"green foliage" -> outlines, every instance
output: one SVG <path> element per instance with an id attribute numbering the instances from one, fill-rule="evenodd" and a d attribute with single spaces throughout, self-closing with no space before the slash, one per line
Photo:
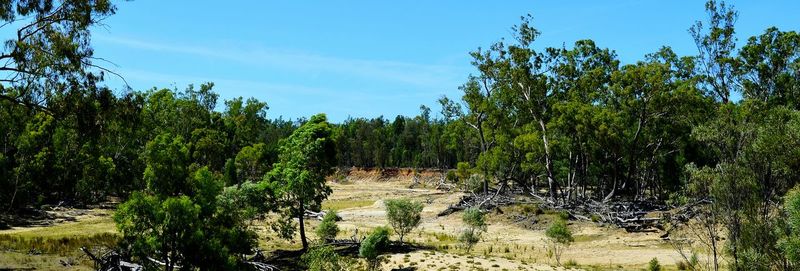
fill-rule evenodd
<path id="1" fill-rule="evenodd" d="M 648 263 L 647 270 L 650 271 L 661 271 L 662 269 L 662 268 L 657 258 L 652 258 Z"/>
<path id="2" fill-rule="evenodd" d="M 480 209 L 476 208 L 469 208 L 463 211 L 462 220 L 468 227 L 476 228 L 477 229 L 486 230 L 487 225 L 485 219 L 484 213 Z"/>
<path id="3" fill-rule="evenodd" d="M 326 177 L 333 172 L 335 164 L 335 147 L 331 134 L 332 130 L 324 114 L 314 115 L 287 138 L 283 140 L 279 149 L 279 158 L 273 169 L 269 172 L 265 179 L 281 200 L 285 201 L 283 215 L 297 217 L 299 221 L 301 241 L 305 250 L 308 246 L 303 223 L 304 210 L 308 208 L 312 210 L 319 210 L 321 203 L 331 192 L 325 181 Z"/>
<path id="4" fill-rule="evenodd" d="M 323 245 L 321 246 L 317 246 L 312 248 L 304 254 L 301 259 L 309 271 L 332 271 L 349 270 L 343 264 L 342 258 L 337 254 L 331 246 Z"/>
<path id="5" fill-rule="evenodd" d="M 317 236 L 324 242 L 328 242 L 335 239 L 335 238 L 339 232 L 339 228 L 336 224 L 338 217 L 337 213 L 333 210 L 329 210 L 323 218 L 316 231 Z"/>
<path id="6" fill-rule="evenodd" d="M 563 252 L 574 240 L 572 233 L 564 220 L 555 220 L 551 225 L 546 231 L 545 234 L 551 241 L 551 246 L 550 246 L 552 254 L 555 258 L 557 263 L 560 264 L 560 259 Z"/>
<path id="7" fill-rule="evenodd" d="M 800 266 L 800 184 L 789 191 L 786 195 L 783 204 L 786 215 L 786 219 L 789 229 L 789 233 L 779 241 L 779 247 L 793 266 Z"/>
<path id="8" fill-rule="evenodd" d="M 251 251 L 256 246 L 256 235 L 246 224 L 247 219 L 253 218 L 255 208 L 248 200 L 264 200 L 257 195 L 263 195 L 265 190 L 250 186 L 244 186 L 237 191 L 229 189 L 223 190 L 223 182 L 220 176 L 203 167 L 196 171 L 188 182 L 187 190 L 180 191 L 181 195 L 168 195 L 156 194 L 151 191 L 133 193 L 130 198 L 119 206 L 114 218 L 119 230 L 123 235 L 123 246 L 131 251 L 133 255 L 141 259 L 152 257 L 166 264 L 168 270 L 176 266 L 221 269 L 232 269 L 238 265 L 237 258 Z"/>
<path id="9" fill-rule="evenodd" d="M 390 231 L 387 227 L 378 227 L 373 230 L 371 234 L 362 241 L 359 250 L 359 256 L 366 259 L 368 263 L 368 270 L 377 270 L 380 264 L 379 257 L 381 253 L 385 250 L 388 244 Z"/>
<path id="10" fill-rule="evenodd" d="M 461 234 L 459 237 L 459 241 L 463 243 L 465 247 L 468 252 L 480 241 L 482 233 L 486 232 L 487 226 L 485 220 L 484 213 L 480 209 L 476 208 L 470 208 L 465 210 L 462 216 L 462 220 L 467 227 L 463 229 Z"/>
<path id="11" fill-rule="evenodd" d="M 569 219 L 570 217 L 570 215 L 568 211 L 564 210 L 558 212 L 558 218 L 565 221 Z"/>
<path id="12" fill-rule="evenodd" d="M 400 242 L 403 242 L 404 236 L 406 235 L 419 225 L 421 221 L 421 213 L 424 206 L 422 203 L 416 202 L 406 198 L 402 199 L 394 199 L 385 201 L 387 219 L 394 230 L 399 236 Z"/>
<path id="13" fill-rule="evenodd" d="M 4 63 L 2 67 L 7 74 L 0 87 L 0 100 L 10 101 L 15 104 L 52 113 L 60 113 L 64 111 L 54 99 L 61 97 L 79 94 L 83 85 L 93 89 L 96 82 L 102 80 L 103 75 L 91 70 L 94 51 L 91 46 L 91 29 L 116 11 L 116 7 L 109 0 L 67 1 L 43 0 L 45 1 L 6 1 L 0 4 L 0 20 L 6 26 L 20 28 L 8 31 L 15 33 L 3 40 L 4 46 L 0 56 Z M 26 21 L 20 25 L 13 22 Z"/>
<path id="14" fill-rule="evenodd" d="M 572 234 L 564 220 L 555 220 L 551 225 L 546 231 L 546 236 L 551 239 L 557 243 L 564 244 L 569 244 L 574 241 Z"/>
<path id="15" fill-rule="evenodd" d="M 464 180 L 465 191 L 468 192 L 477 193 L 482 191 L 483 189 L 483 185 L 486 180 L 486 176 L 479 174 L 471 174 L 468 178 Z"/>
<path id="16" fill-rule="evenodd" d="M 188 146 L 184 142 L 182 136 L 176 136 L 166 133 L 155 137 L 152 141 L 148 142 L 143 155 L 146 166 L 143 178 L 147 184 L 147 187 L 157 195 L 177 195 L 181 192 L 187 190 L 186 181 L 188 178 L 188 167 L 190 163 Z"/>
<path id="17" fill-rule="evenodd" d="M 260 181 L 268 170 L 271 164 L 268 160 L 268 153 L 266 145 L 262 143 L 258 143 L 253 145 L 244 147 L 236 156 L 235 161 L 236 179 L 240 182 L 248 181 L 255 182 Z"/>

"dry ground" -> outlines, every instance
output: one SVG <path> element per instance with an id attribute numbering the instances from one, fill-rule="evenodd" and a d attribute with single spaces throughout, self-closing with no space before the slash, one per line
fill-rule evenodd
<path id="1" fill-rule="evenodd" d="M 474 268 L 492 270 L 552 270 L 556 262 L 548 256 L 548 245 L 544 230 L 555 215 L 551 214 L 541 214 L 536 223 L 526 221 L 517 223 L 508 217 L 519 209 L 515 207 L 501 208 L 503 214 L 495 213 L 489 214 L 489 226 L 483 241 L 476 246 L 468 257 L 458 244 L 457 235 L 463 227 L 459 213 L 437 218 L 438 213 L 459 200 L 462 194 L 445 192 L 419 186 L 408 188 L 412 183 L 409 177 L 399 176 L 376 182 L 368 178 L 353 178 L 341 183 L 332 183 L 333 193 L 326 202 L 328 206 L 336 206 L 343 221 L 339 222 L 340 227 L 346 231 L 340 237 L 351 236 L 357 228 L 360 236 L 366 233 L 366 229 L 387 224 L 383 203 L 387 199 L 407 197 L 426 203 L 423 212 L 423 221 L 420 227 L 409 235 L 411 242 L 437 247 L 439 252 L 432 254 L 426 251 L 412 253 L 408 255 L 391 255 L 389 264 L 384 265 L 385 270 L 396 268 L 414 266 L 421 270 L 437 270 L 457 266 L 457 270 Z M 587 222 L 571 222 L 570 226 L 576 241 L 562 256 L 562 262 L 572 259 L 581 269 L 598 270 L 642 270 L 652 258 L 657 258 L 663 266 L 672 267 L 682 258 L 668 243 L 661 240 L 660 233 L 628 233 L 623 230 Z"/>
<path id="2" fill-rule="evenodd" d="M 413 189 L 411 172 L 401 172 L 392 176 L 379 176 L 363 172 L 355 172 L 339 182 L 330 182 L 334 192 L 323 204 L 324 209 L 336 209 L 343 219 L 339 224 L 341 229 L 340 238 L 366 235 L 372 227 L 387 225 L 383 203 L 387 199 L 406 197 L 425 203 L 422 225 L 407 237 L 411 242 L 433 248 L 409 253 L 384 255 L 383 270 L 412 267 L 418 270 L 566 270 L 562 267 L 555 268 L 555 260 L 549 256 L 544 230 L 556 214 L 541 214 L 533 221 L 514 222 L 510 214 L 522 212 L 519 206 L 501 208 L 502 213 L 494 212 L 489 215 L 489 228 L 483 239 L 469 254 L 458 245 L 457 236 L 463 226 L 458 213 L 443 217 L 437 217 L 438 213 L 459 200 L 462 194 L 446 192 L 416 184 Z M 74 247 L 89 242 L 111 242 L 116 232 L 108 210 L 77 211 L 68 209 L 61 212 L 73 212 L 71 217 L 53 225 L 33 226 L 0 230 L 0 269 L 73 270 L 89 270 L 90 262 Z M 643 270 L 652 258 L 657 258 L 667 270 L 675 270 L 675 263 L 682 258 L 670 245 L 659 238 L 660 233 L 628 233 L 622 230 L 586 222 L 571 222 L 569 226 L 575 236 L 575 242 L 562 257 L 562 262 L 570 261 L 575 270 Z M 266 250 L 299 248 L 299 242 L 275 238 L 262 220 L 253 223 L 262 236 L 261 247 Z M 46 246 L 41 244 L 65 242 L 60 240 L 68 240 L 66 244 L 59 247 L 29 248 L 25 246 Z M 308 221 L 309 237 L 314 239 L 313 230 L 319 221 Z M 421 179 L 433 181 L 438 178 L 432 173 Z M 72 267 L 65 267 L 62 263 L 69 263 Z"/>

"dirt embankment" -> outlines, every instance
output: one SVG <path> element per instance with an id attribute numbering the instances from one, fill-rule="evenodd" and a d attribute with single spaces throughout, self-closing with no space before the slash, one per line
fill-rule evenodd
<path id="1" fill-rule="evenodd" d="M 406 181 L 411 182 L 418 181 L 424 183 L 437 183 L 445 176 L 446 171 L 439 169 L 426 169 L 404 168 L 372 168 L 351 167 L 347 168 L 338 168 L 336 172 L 328 178 L 331 181 L 344 182 L 369 181 L 392 182 L 402 182 Z"/>

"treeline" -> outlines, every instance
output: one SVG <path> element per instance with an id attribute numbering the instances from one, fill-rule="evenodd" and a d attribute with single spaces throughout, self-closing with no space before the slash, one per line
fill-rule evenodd
<path id="1" fill-rule="evenodd" d="M 458 161 L 471 161 L 477 154 L 477 149 L 468 147 L 472 139 L 461 133 L 463 131 L 462 124 L 451 117 L 444 117 L 432 118 L 430 107 L 420 106 L 421 114 L 414 117 L 397 116 L 393 121 L 380 117 L 371 119 L 359 118 L 349 118 L 342 123 L 336 126 L 335 135 L 337 146 L 338 165 L 345 167 L 351 166 L 364 167 L 401 167 L 450 169 L 455 167 Z"/>
<path id="2" fill-rule="evenodd" d="M 142 179 L 145 168 L 146 146 L 162 135 L 186 143 L 189 162 L 198 166 L 208 166 L 212 171 L 222 172 L 227 169 L 229 183 L 248 178 L 250 164 L 270 165 L 277 160 L 277 148 L 279 140 L 289 135 L 296 127 L 296 123 L 279 119 L 270 120 L 266 118 L 267 104 L 254 99 L 244 100 L 240 98 L 225 101 L 224 110 L 216 111 L 218 95 L 212 91 L 213 84 L 202 84 L 197 90 L 191 85 L 184 91 L 166 89 L 132 92 L 117 97 L 108 89 L 93 89 L 72 92 L 66 97 L 48 100 L 49 113 L 5 101 L 0 101 L 0 117 L 4 120 L 0 125 L 3 135 L 0 141 L 3 147 L 0 157 L 0 174 L 3 188 L 0 193 L 4 210 L 34 204 L 65 202 L 69 204 L 97 202 L 109 195 L 125 195 L 130 192 L 143 189 L 145 185 Z"/>
<path id="3" fill-rule="evenodd" d="M 513 41 L 501 41 L 472 53 L 476 73 L 461 88 L 464 94 L 460 103 L 444 98 L 440 101 L 448 115 L 456 116 L 479 151 L 476 160 L 463 160 L 471 173 L 485 176 L 485 188 L 513 183 L 526 190 L 544 189 L 551 200 L 674 199 L 682 197 L 693 178 L 695 168 L 718 168 L 760 148 L 771 149 L 775 153 L 742 164 L 764 185 L 764 200 L 773 200 L 772 196 L 781 195 L 797 181 L 796 156 L 783 154 L 797 150 L 796 126 L 800 96 L 800 36 L 794 31 L 785 32 L 770 27 L 762 35 L 751 37 L 741 49 L 736 51 L 733 24 L 737 14 L 724 5 L 709 2 L 709 25 L 699 22 L 690 30 L 701 54 L 694 56 L 679 56 L 666 46 L 634 63 L 622 65 L 613 50 L 600 47 L 590 40 L 577 41 L 572 47 L 536 49 L 535 41 L 539 34 L 532 24 L 531 17 L 524 17 L 521 24 L 515 27 Z"/>
<path id="4" fill-rule="evenodd" d="M 195 168 L 206 166 L 212 171 L 224 173 L 228 185 L 261 178 L 277 160 L 278 143 L 306 121 L 302 118 L 294 121 L 267 118 L 268 107 L 266 103 L 252 98 L 246 100 L 239 98 L 218 102 L 219 95 L 213 91 L 213 83 L 208 83 L 180 91 L 175 89 L 154 89 L 117 95 L 105 88 L 95 88 L 71 93 L 67 96 L 48 100 L 48 112 L 0 99 L 0 127 L 3 132 L 0 165 L 3 189 L 0 193 L 0 205 L 4 210 L 47 203 L 56 204 L 60 201 L 70 204 L 90 203 L 104 200 L 108 195 L 124 196 L 131 192 L 143 189 L 146 185 L 142 178 L 145 169 L 146 147 L 162 135 L 186 143 L 189 162 Z M 423 114 L 413 118 L 398 116 L 392 123 L 381 117 L 372 119 L 352 118 L 332 127 L 339 167 L 380 167 L 452 168 L 460 160 L 468 160 L 469 149 L 463 147 L 465 137 L 459 134 L 452 120 L 431 119 L 429 109 L 423 106 Z"/>

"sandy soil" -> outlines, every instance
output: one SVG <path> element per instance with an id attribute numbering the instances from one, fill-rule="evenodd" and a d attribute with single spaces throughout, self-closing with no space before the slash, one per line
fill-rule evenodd
<path id="1" fill-rule="evenodd" d="M 428 251 L 391 255 L 385 269 L 408 267 L 413 263 L 418 270 L 436 270 L 456 265 L 468 270 L 472 268 L 491 270 L 551 270 L 556 261 L 548 256 L 548 244 L 543 230 L 547 224 L 533 226 L 516 224 L 499 214 L 490 214 L 489 227 L 484 239 L 471 251 L 475 258 L 469 260 L 476 264 L 466 264 L 467 260 L 462 249 L 454 248 L 458 245 L 456 237 L 463 226 L 458 213 L 443 217 L 437 217 L 438 213 L 459 200 L 462 194 L 445 192 L 417 185 L 413 188 L 407 188 L 412 184 L 411 177 L 400 176 L 381 181 L 375 181 L 363 176 L 341 183 L 331 183 L 334 193 L 329 197 L 329 201 L 374 201 L 372 205 L 340 209 L 339 213 L 343 220 L 339 224 L 348 236 L 353 235 L 355 229 L 360 229 L 359 236 L 366 234 L 367 228 L 387 225 L 383 203 L 387 199 L 409 197 L 427 204 L 423 210 L 423 221 L 420 227 L 409 235 L 409 239 L 414 242 L 436 246 L 446 244 L 446 253 L 438 252 L 430 256 Z M 682 258 L 670 245 L 659 238 L 660 233 L 628 233 L 620 229 L 605 227 L 586 222 L 570 222 L 576 241 L 562 256 L 562 261 L 572 260 L 581 266 L 589 266 L 607 269 L 643 269 L 651 259 L 657 258 L 662 265 L 673 265 Z M 435 237 L 448 235 L 443 242 Z"/>

